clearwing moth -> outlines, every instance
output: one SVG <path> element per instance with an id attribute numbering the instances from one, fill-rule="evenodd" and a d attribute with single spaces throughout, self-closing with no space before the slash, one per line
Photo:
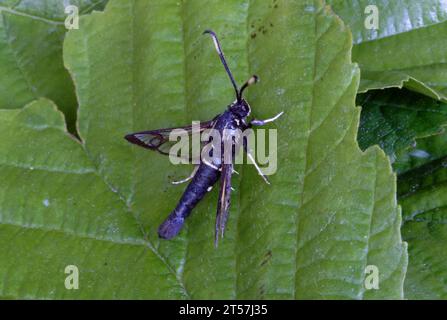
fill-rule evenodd
<path id="1" fill-rule="evenodd" d="M 272 118 L 264 120 L 252 120 L 247 123 L 247 118 L 251 112 L 251 107 L 243 97 L 243 93 L 246 88 L 258 81 L 258 77 L 254 74 L 239 89 L 227 64 L 216 33 L 207 29 L 203 34 L 209 34 L 213 41 L 217 52 L 235 91 L 236 100 L 228 106 L 224 112 L 218 115 L 212 120 L 200 123 L 199 131 L 202 132 L 208 129 L 218 130 L 222 138 L 220 142 L 221 152 L 216 152 L 219 156 L 213 156 L 213 147 L 210 151 L 211 163 L 201 159 L 190 177 L 179 182 L 180 183 L 190 181 L 176 207 L 158 228 L 159 237 L 165 239 L 171 239 L 179 233 L 183 226 L 186 219 L 197 204 L 220 178 L 220 186 L 215 227 L 215 246 L 217 247 L 219 236 L 223 237 L 229 212 L 231 189 L 231 177 L 234 172 L 233 163 L 235 152 L 233 147 L 230 161 L 224 161 L 224 146 L 226 142 L 231 145 L 235 144 L 234 137 L 224 134 L 224 130 L 243 131 L 254 126 L 261 126 L 274 121 L 281 116 L 283 112 Z M 125 139 L 132 143 L 148 149 L 157 151 L 168 156 L 170 151 L 166 149 L 170 133 L 176 129 L 182 129 L 190 135 L 193 131 L 193 125 L 184 127 L 170 128 L 138 132 L 126 135 Z M 268 183 L 270 183 L 254 160 L 245 140 L 242 142 L 243 148 L 261 176 Z M 231 138 L 231 141 L 224 141 Z"/>

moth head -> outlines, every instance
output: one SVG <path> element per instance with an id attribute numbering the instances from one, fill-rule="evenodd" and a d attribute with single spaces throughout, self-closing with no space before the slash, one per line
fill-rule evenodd
<path id="1" fill-rule="evenodd" d="M 241 98 L 239 101 L 237 100 L 232 103 L 229 107 L 230 111 L 234 114 L 238 116 L 240 118 L 244 118 L 250 115 L 251 111 L 251 108 L 247 101 L 245 99 Z"/>

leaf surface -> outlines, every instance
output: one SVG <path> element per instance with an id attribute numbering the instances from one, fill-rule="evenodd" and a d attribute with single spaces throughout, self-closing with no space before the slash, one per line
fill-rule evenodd
<path id="1" fill-rule="evenodd" d="M 46 97 L 52 99 L 65 114 L 71 132 L 75 132 L 75 124 L 77 103 L 73 84 L 67 71 L 63 66 L 62 55 L 62 44 L 67 30 L 63 24 L 66 17 L 64 1 L 60 0 L 0 0 L 0 71 L 0 107 L 10 109 L 19 108 L 39 97 Z M 102 0 L 79 0 L 69 2 L 79 8 L 79 14 L 83 14 L 102 7 L 106 1 Z"/>
<path id="2" fill-rule="evenodd" d="M 420 162 L 433 157 L 423 145 L 419 145 L 419 139 L 442 133 L 447 125 L 447 104 L 407 90 L 389 89 L 385 90 L 375 90 L 357 96 L 357 104 L 362 106 L 362 109 L 358 140 L 361 148 L 365 149 L 370 146 L 376 144 L 380 146 L 391 159 L 395 171 L 399 174 L 407 170 L 407 161 Z"/>
<path id="3" fill-rule="evenodd" d="M 422 1 L 404 0 L 349 0 L 330 0 L 329 2 L 335 11 L 352 30 L 355 45 L 353 49 L 353 61 L 358 62 L 362 72 L 360 87 L 361 92 L 373 89 L 381 89 L 391 87 L 407 88 L 437 99 L 447 100 L 447 37 L 447 7 L 444 0 L 426 0 Z M 378 29 L 365 27 L 372 16 L 372 11 L 366 11 L 367 7 L 371 5 L 377 7 Z"/>
<path id="4" fill-rule="evenodd" d="M 401 298 L 406 264 L 406 245 L 400 239 L 401 216 L 395 198 L 395 178 L 385 154 L 375 147 L 361 153 L 356 141 L 359 113 L 354 101 L 359 79 L 359 69 L 350 61 L 351 35 L 342 23 L 319 1 L 299 1 L 250 2 L 244 1 L 211 2 L 204 6 L 202 1 L 110 1 L 104 13 L 95 12 L 81 19 L 83 28 L 69 32 L 64 47 L 65 63 L 74 79 L 79 100 L 79 132 L 83 144 L 76 143 L 64 133 L 61 117 L 47 101 L 39 101 L 22 110 L 4 111 L 0 114 L 1 130 L 16 133 L 0 147 L 0 168 L 13 186 L 2 186 L 0 201 L 2 245 L 0 271 L 9 275 L 0 279 L 0 294 L 6 297 L 79 298 L 261 298 L 279 299 L 308 298 Z M 266 118 L 284 110 L 285 116 L 272 127 L 278 130 L 278 172 L 271 177 L 272 186 L 265 186 L 252 167 L 243 165 L 240 177 L 235 177 L 231 209 L 226 236 L 217 250 L 213 246 L 214 221 L 217 199 L 215 189 L 198 205 L 180 235 L 172 241 L 158 240 L 156 228 L 174 207 L 183 189 L 169 184 L 169 180 L 186 174 L 189 168 L 171 165 L 167 158 L 126 143 L 122 136 L 133 131 L 188 124 L 192 120 L 209 120 L 235 98 L 209 38 L 201 35 L 204 29 L 213 29 L 219 35 L 230 66 L 239 84 L 255 72 L 263 80 L 246 95 L 257 118 Z M 80 289 L 68 291 L 64 287 L 63 267 L 76 264 L 80 271 Z M 365 290 L 365 267 L 376 264 L 380 271 L 380 290 Z M 47 143 L 49 149 L 28 143 L 30 135 Z"/>
<path id="5" fill-rule="evenodd" d="M 447 299 L 447 264 L 445 258 L 445 253 L 447 249 L 447 171 L 447 157 L 445 156 L 410 171 L 399 177 L 399 201 L 402 206 L 404 221 L 402 232 L 409 245 L 409 259 L 408 272 L 405 283 L 405 294 L 408 299 Z M 447 144 L 443 143 L 443 149 L 445 154 Z"/>
<path id="6" fill-rule="evenodd" d="M 447 155 L 447 132 L 444 130 L 441 134 L 425 137 L 416 139 L 416 143 L 409 148 L 398 154 L 394 165 L 401 174 L 441 158 Z"/>

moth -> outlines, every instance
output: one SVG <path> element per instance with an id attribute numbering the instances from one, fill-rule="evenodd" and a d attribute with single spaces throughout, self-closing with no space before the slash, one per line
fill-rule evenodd
<path id="1" fill-rule="evenodd" d="M 217 246 L 219 237 L 223 237 L 230 207 L 231 183 L 232 174 L 235 173 L 233 161 L 236 151 L 236 144 L 240 144 L 240 138 L 224 134 L 229 131 L 243 131 L 254 126 L 261 126 L 274 121 L 281 116 L 283 112 L 270 119 L 262 120 L 253 119 L 247 123 L 247 118 L 251 112 L 251 107 L 243 97 L 243 93 L 246 88 L 258 82 L 258 77 L 253 74 L 239 89 L 228 66 L 217 35 L 212 30 L 207 30 L 203 33 L 211 36 L 220 59 L 235 91 L 236 100 L 228 105 L 226 110 L 209 121 L 199 123 L 199 131 L 203 132 L 208 129 L 217 130 L 223 137 L 217 146 L 213 145 L 210 152 L 211 161 L 205 161 L 202 157 L 191 175 L 182 181 L 172 182 L 176 184 L 190 181 L 176 207 L 159 227 L 158 232 L 159 237 L 165 239 L 172 239 L 181 231 L 186 219 L 197 204 L 214 185 L 220 179 L 220 187 L 218 199 L 215 229 L 215 246 Z M 177 129 L 182 129 L 189 134 L 193 134 L 193 126 L 184 126 L 186 127 L 168 128 L 132 133 L 125 136 L 126 140 L 141 147 L 160 152 L 162 154 L 169 155 L 169 151 L 165 150 L 169 140 L 170 133 Z M 242 148 L 265 182 L 270 183 L 255 160 L 245 140 L 243 138 Z M 229 159 L 225 159 L 224 144 L 233 146 Z M 221 152 L 216 152 L 219 147 Z"/>

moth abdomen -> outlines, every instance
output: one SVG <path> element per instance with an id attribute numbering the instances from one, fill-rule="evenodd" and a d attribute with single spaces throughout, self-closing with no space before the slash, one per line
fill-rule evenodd
<path id="1" fill-rule="evenodd" d="M 180 231 L 183 226 L 184 222 L 184 218 L 178 216 L 173 212 L 168 217 L 159 227 L 158 229 L 158 233 L 160 238 L 169 240 L 170 239 L 174 238 Z"/>
<path id="2" fill-rule="evenodd" d="M 197 204 L 205 195 L 208 191 L 209 187 L 213 186 L 217 181 L 220 175 L 219 171 L 203 163 L 202 163 L 184 192 L 176 207 L 164 222 L 159 226 L 158 231 L 159 237 L 165 239 L 170 239 L 176 236 L 181 230 L 185 221 L 186 217 L 188 217 Z"/>

